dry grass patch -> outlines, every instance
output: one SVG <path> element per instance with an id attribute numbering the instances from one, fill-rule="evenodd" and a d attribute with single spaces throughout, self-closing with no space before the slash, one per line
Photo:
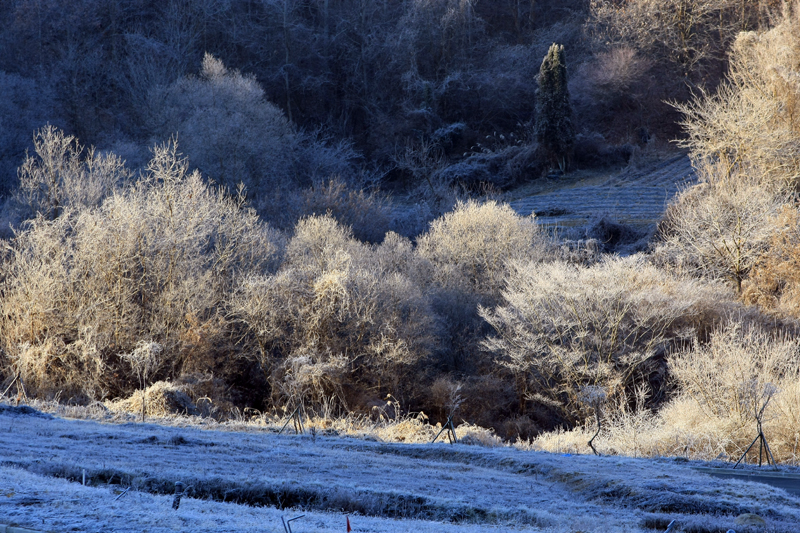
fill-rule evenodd
<path id="1" fill-rule="evenodd" d="M 783 463 L 798 464 L 800 433 L 800 364 L 797 355 L 800 341 L 737 325 L 730 325 L 715 332 L 709 343 L 695 345 L 672 356 L 669 364 L 677 386 L 676 397 L 659 411 L 639 410 L 618 410 L 606 416 L 596 446 L 601 453 L 651 457 L 676 455 L 705 460 L 737 460 L 756 437 L 758 431 L 754 412 L 766 399 L 765 392 L 774 388 L 774 395 L 767 406 L 763 420 L 764 433 L 776 460 Z M 597 429 L 592 423 L 567 431 L 557 431 L 541 435 L 528 444 L 535 449 L 556 452 L 590 453 L 588 441 Z M 749 454 L 748 461 L 757 461 L 757 445 Z"/>
<path id="2" fill-rule="evenodd" d="M 183 388 L 167 381 L 159 381 L 146 388 L 144 392 L 146 415 L 153 417 L 166 417 L 172 415 L 194 415 L 198 413 L 197 408 Z M 111 411 L 138 414 L 142 413 L 142 391 L 137 391 L 126 399 L 107 401 L 103 404 Z"/>

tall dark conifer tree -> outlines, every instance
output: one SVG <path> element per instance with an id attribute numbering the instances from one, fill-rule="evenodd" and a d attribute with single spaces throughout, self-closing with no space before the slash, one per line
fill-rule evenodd
<path id="1" fill-rule="evenodd" d="M 544 149 L 553 164 L 557 165 L 562 172 L 566 170 L 569 159 L 574 143 L 575 137 L 569 93 L 567 85 L 567 76 L 564 47 L 554 43 L 549 49 L 540 67 L 536 104 L 536 122 L 535 131 L 537 140 Z"/>

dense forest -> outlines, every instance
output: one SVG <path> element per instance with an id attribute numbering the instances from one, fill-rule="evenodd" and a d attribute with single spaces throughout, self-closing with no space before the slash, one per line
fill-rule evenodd
<path id="1" fill-rule="evenodd" d="M 763 0 L 106 0 L 0 0 L 0 184 L 3 248 L 0 266 L 0 375 L 3 393 L 82 404 L 127 398 L 157 382 L 189 396 L 199 412 L 220 418 L 245 407 L 283 414 L 301 406 L 309 416 L 400 416 L 423 410 L 432 422 L 464 421 L 490 428 L 506 439 L 587 439 L 599 428 L 605 448 L 631 454 L 626 435 L 640 434 L 657 453 L 741 454 L 762 418 L 777 458 L 796 459 L 800 422 L 800 281 L 798 182 L 800 175 L 800 5 Z M 581 170 L 623 168 L 646 152 L 687 150 L 700 181 L 673 199 L 660 223 L 636 254 L 613 254 L 586 234 L 569 243 L 502 201 L 503 190 Z"/>
<path id="2" fill-rule="evenodd" d="M 87 145 L 115 152 L 134 168 L 146 164 L 151 146 L 177 133 L 189 161 L 217 182 L 259 184 L 290 177 L 300 185 L 335 174 L 359 184 L 408 185 L 445 166 L 461 163 L 444 175 L 448 178 L 506 183 L 513 179 L 530 179 L 542 172 L 530 151 L 530 131 L 535 119 L 536 80 L 542 59 L 553 42 L 564 45 L 570 73 L 570 90 L 580 137 L 577 164 L 599 163 L 624 144 L 638 145 L 654 137 L 666 141 L 678 136 L 680 115 L 664 101 L 683 101 L 693 93 L 714 89 L 726 69 L 728 52 L 738 32 L 768 27 L 780 13 L 780 4 L 748 0 L 551 1 L 496 0 L 365 1 L 361 0 L 216 0 L 151 2 L 146 0 L 12 1 L 0 6 L 0 57 L 3 133 L 0 156 L 3 193 L 9 193 L 16 185 L 16 171 L 35 130 L 48 123 L 63 129 Z M 228 69 L 203 73 L 203 58 L 207 52 Z"/>

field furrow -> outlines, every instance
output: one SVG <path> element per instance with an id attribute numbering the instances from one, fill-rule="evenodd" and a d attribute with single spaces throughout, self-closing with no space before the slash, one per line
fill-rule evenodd
<path id="1" fill-rule="evenodd" d="M 605 217 L 623 223 L 638 226 L 646 226 L 658 223 L 667 205 L 678 192 L 696 181 L 695 172 L 688 157 L 682 155 L 640 170 L 626 170 L 607 179 L 604 183 L 585 185 L 581 183 L 567 185 L 563 188 L 532 195 L 514 200 L 510 204 L 519 214 L 526 216 L 535 213 L 543 225 L 572 227 Z"/>

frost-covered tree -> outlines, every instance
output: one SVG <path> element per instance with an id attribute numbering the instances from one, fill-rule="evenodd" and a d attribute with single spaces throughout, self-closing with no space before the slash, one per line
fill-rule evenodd
<path id="1" fill-rule="evenodd" d="M 243 342 L 257 361 L 270 386 L 270 394 L 275 402 L 294 404 L 300 401 L 315 409 L 332 402 L 351 406 L 363 401 L 363 395 L 381 398 L 390 393 L 406 392 L 412 389 L 411 368 L 434 350 L 438 321 L 417 276 L 420 269 L 410 241 L 390 232 L 382 245 L 370 247 L 354 239 L 350 230 L 328 215 L 304 218 L 296 225 L 294 235 L 287 245 L 285 260 L 278 273 L 245 277 L 228 304 L 231 315 L 244 326 L 247 335 Z"/>
<path id="2" fill-rule="evenodd" d="M 271 190 L 283 186 L 289 178 L 292 155 L 296 147 L 296 136 L 290 122 L 279 108 L 266 100 L 263 89 L 254 78 L 226 68 L 223 62 L 206 53 L 200 75 L 181 78 L 165 90 L 154 92 L 152 102 L 155 112 L 154 133 L 164 139 L 177 133 L 182 148 L 192 163 L 212 179 L 233 190 L 242 182 L 251 195 L 269 194 Z"/>
<path id="3" fill-rule="evenodd" d="M 64 202 L 57 218 L 36 217 L 17 231 L 6 247 L 0 271 L 0 375 L 19 375 L 28 390 L 40 395 L 64 394 L 95 398 L 128 393 L 133 383 L 128 368 L 138 374 L 146 362 L 148 370 L 139 376 L 143 389 L 156 366 L 169 378 L 197 368 L 219 370 L 230 363 L 224 301 L 244 274 L 270 270 L 279 238 L 243 201 L 205 183 L 198 172 L 188 172 L 188 162 L 180 156 L 174 144 L 154 147 L 154 157 L 136 182 L 113 192 L 97 205 Z M 123 357 L 136 351 L 141 340 L 158 343 L 161 348 L 156 362 L 148 363 L 149 351 Z M 67 146 L 73 146 L 74 139 L 66 137 Z"/>
<path id="4" fill-rule="evenodd" d="M 782 206 L 793 205 L 800 181 L 800 86 L 798 80 L 800 57 L 800 15 L 789 12 L 779 24 L 769 31 L 759 34 L 752 32 L 741 33 L 732 47 L 730 71 L 715 94 L 703 95 L 688 103 L 675 105 L 685 116 L 683 123 L 686 133 L 683 146 L 690 149 L 701 183 L 680 194 L 669 208 L 661 225 L 661 250 L 675 261 L 706 276 L 729 280 L 739 293 L 761 255 L 780 252 L 769 252 L 771 240 L 786 228 L 781 214 Z"/>
<path id="5" fill-rule="evenodd" d="M 761 25 L 766 22 L 762 17 L 768 17 L 769 8 L 758 2 L 732 2 L 728 0 L 634 0 L 623 2 L 612 0 L 591 0 L 590 5 L 590 16 L 587 22 L 588 33 L 594 37 L 596 46 L 630 46 L 644 56 L 658 63 L 666 66 L 686 80 L 699 73 L 707 72 L 710 65 L 725 55 L 725 50 L 740 31 Z"/>
<path id="6" fill-rule="evenodd" d="M 495 331 L 483 343 L 484 348 L 495 354 L 497 365 L 511 373 L 522 413 L 530 402 L 550 409 L 565 421 L 576 422 L 588 414 L 581 399 L 587 386 L 602 387 L 612 404 L 620 405 L 635 397 L 635 389 L 642 380 L 662 372 L 660 354 L 687 332 L 685 325 L 695 323 L 707 313 L 706 304 L 719 289 L 716 285 L 672 275 L 648 263 L 644 257 L 635 256 L 627 258 L 615 258 L 587 267 L 562 263 L 512 262 L 507 269 L 504 302 L 493 308 L 480 307 L 480 314 Z"/>
<path id="7" fill-rule="evenodd" d="M 552 163 L 557 164 L 560 170 L 565 171 L 570 153 L 574 144 L 575 136 L 568 87 L 566 64 L 563 45 L 553 43 L 549 49 L 541 65 L 538 80 L 538 86 L 536 102 L 536 122 L 535 131 L 537 140 L 547 153 Z"/>
<path id="8" fill-rule="evenodd" d="M 491 300 L 499 295 L 503 287 L 507 262 L 514 260 L 538 260 L 545 256 L 547 243 L 545 235 L 535 221 L 535 217 L 520 217 L 508 204 L 498 204 L 493 201 L 482 204 L 472 201 L 457 204 L 454 210 L 431 222 L 429 231 L 417 238 L 418 253 L 433 264 L 437 272 L 436 276 L 443 286 L 455 286 L 465 283 L 475 292 Z"/>
<path id="9" fill-rule="evenodd" d="M 34 134 L 33 141 L 35 155 L 28 155 L 18 169 L 19 187 L 14 193 L 18 202 L 30 210 L 29 215 L 40 214 L 51 220 L 57 218 L 65 208 L 83 206 L 96 206 L 120 184 L 128 179 L 130 174 L 121 158 L 113 154 L 97 154 L 93 147 L 86 150 L 78 143 L 77 139 L 48 124 Z"/>

